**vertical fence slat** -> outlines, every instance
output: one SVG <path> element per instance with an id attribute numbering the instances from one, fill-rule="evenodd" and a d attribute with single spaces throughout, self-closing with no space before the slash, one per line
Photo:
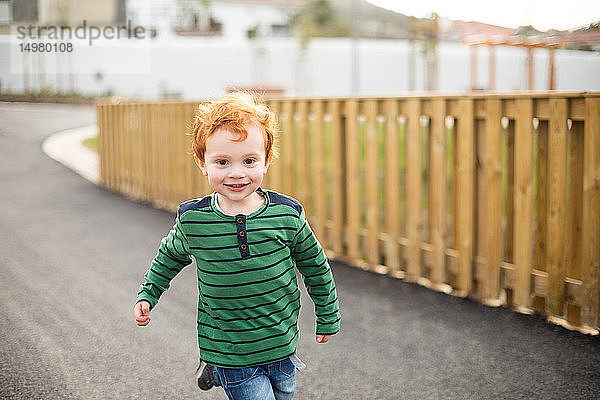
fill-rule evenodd
<path id="1" fill-rule="evenodd" d="M 446 144 L 445 120 L 446 108 L 445 99 L 434 99 L 432 106 L 432 110 L 430 148 L 430 169 L 429 192 L 430 199 L 429 206 L 430 213 L 429 224 L 429 234 L 433 252 L 432 257 L 432 269 L 430 279 L 434 288 L 440 289 L 446 280 L 445 260 L 446 238 Z"/>
<path id="2" fill-rule="evenodd" d="M 296 159 L 301 162 L 295 164 L 297 181 L 296 184 L 296 194 L 298 199 L 304 207 L 308 218 L 312 218 L 312 201 L 310 201 L 308 188 L 309 186 L 309 178 L 310 170 L 309 165 L 311 164 L 310 155 L 307 149 L 309 141 L 308 138 L 308 126 L 307 121 L 308 115 L 307 102 L 303 100 L 296 104 L 297 109 L 294 115 L 294 123 L 297 129 L 294 134 L 295 151 L 294 152 Z"/>
<path id="3" fill-rule="evenodd" d="M 294 169 L 294 161 L 295 157 L 293 145 L 294 136 L 293 135 L 293 105 L 292 101 L 285 101 L 283 105 L 283 115 L 281 125 L 282 131 L 281 136 L 282 162 L 283 171 L 282 174 L 282 186 L 281 190 L 285 193 L 293 193 L 295 188 Z"/>
<path id="4" fill-rule="evenodd" d="M 133 135 L 132 139 L 134 162 L 135 195 L 136 199 L 142 199 L 143 195 L 143 170 L 142 149 L 141 145 L 143 132 L 141 124 L 142 122 L 141 115 L 142 105 L 138 103 L 135 107 L 134 118 L 132 130 Z"/>
<path id="5" fill-rule="evenodd" d="M 475 254 L 473 276 L 474 281 L 473 296 L 478 299 L 485 298 L 487 289 L 486 282 L 485 255 L 487 250 L 485 245 L 487 238 L 486 232 L 487 214 L 486 188 L 487 184 L 485 164 L 486 166 L 486 146 L 487 136 L 485 126 L 487 120 L 475 117 L 475 158 L 476 162 L 475 167 L 475 202 L 474 206 L 475 216 L 475 232 L 473 237 Z M 481 103 L 485 104 L 485 100 L 477 101 L 476 99 L 475 106 L 481 108 Z"/>
<path id="6" fill-rule="evenodd" d="M 460 114 L 458 116 L 457 127 L 456 152 L 457 156 L 456 175 L 457 179 L 456 188 L 456 223 L 458 259 L 457 294 L 464 296 L 468 295 L 472 289 L 473 254 L 474 248 L 473 238 L 474 230 L 474 176 L 475 172 L 474 145 L 474 105 L 472 99 L 466 98 L 459 101 Z"/>
<path id="7" fill-rule="evenodd" d="M 115 119 L 116 111 L 115 107 L 109 104 L 107 112 L 110 114 L 107 117 L 107 125 L 105 130 L 107 138 L 107 144 L 106 149 L 109 154 L 107 154 L 107 165 L 109 169 L 107 176 L 107 183 L 109 188 L 113 190 L 117 190 L 115 175 L 116 177 L 116 158 L 118 155 L 116 152 L 115 143 L 116 139 L 115 134 L 117 124 Z"/>
<path id="8" fill-rule="evenodd" d="M 582 245 L 582 270 L 583 290 L 582 321 L 586 326 L 598 328 L 600 321 L 600 200 L 600 98 L 589 96 L 586 100 L 586 106 L 584 136 L 584 160 L 583 183 L 583 211 L 582 236 L 585 240 Z"/>
<path id="9" fill-rule="evenodd" d="M 159 136 L 160 134 L 161 152 L 160 160 L 161 166 L 161 183 L 160 188 L 161 194 L 161 206 L 165 208 L 169 208 L 169 202 L 173 189 L 171 185 L 165 183 L 171 181 L 171 176 L 170 176 L 172 168 L 170 164 L 169 160 L 173 151 L 170 145 L 170 133 L 171 117 L 170 119 L 167 112 L 167 105 L 163 103 L 159 109 L 160 117 L 161 119 Z"/>
<path id="10" fill-rule="evenodd" d="M 106 174 L 107 170 L 106 161 L 106 152 L 105 148 L 106 144 L 106 135 L 105 130 L 107 125 L 105 120 L 106 116 L 106 106 L 101 104 L 97 104 L 96 109 L 97 121 L 98 128 L 97 137 L 97 141 L 99 160 L 99 181 L 100 185 L 106 187 Z"/>
<path id="11" fill-rule="evenodd" d="M 387 234 L 386 242 L 385 261 L 392 275 L 398 275 L 400 270 L 400 263 L 398 239 L 400 235 L 399 203 L 400 191 L 398 152 L 399 143 L 398 136 L 398 108 L 396 100 L 387 100 L 384 105 L 387 122 L 386 130 L 385 163 L 386 167 L 385 176 L 385 227 Z"/>
<path id="12" fill-rule="evenodd" d="M 115 153 L 114 162 L 114 169 L 115 173 L 114 180 L 114 187 L 120 192 L 125 193 L 122 186 L 122 162 L 124 156 L 122 152 L 122 143 L 121 145 L 123 139 L 121 134 L 122 128 L 122 119 L 123 107 L 119 106 L 115 106 L 114 109 L 115 113 L 114 118 L 114 129 L 113 134 L 114 140 L 113 145 L 113 149 Z"/>
<path id="13" fill-rule="evenodd" d="M 581 280 L 581 267 L 582 245 L 583 239 L 581 235 L 583 192 L 584 132 L 584 123 L 574 121 L 569 135 L 568 166 L 568 210 L 567 223 L 568 227 L 567 242 L 567 277 L 573 279 Z M 575 326 L 581 326 L 581 304 L 572 304 L 567 304 L 567 313 L 566 317 L 568 322 Z"/>
<path id="14" fill-rule="evenodd" d="M 367 261 L 372 269 L 376 268 L 380 264 L 379 259 L 379 190 L 378 177 L 379 167 L 378 152 L 379 148 L 377 118 L 377 101 L 367 101 L 365 104 L 365 111 L 367 119 L 366 138 L 366 186 L 366 223 L 368 235 L 367 238 L 366 254 Z"/>
<path id="15" fill-rule="evenodd" d="M 268 182 L 269 187 L 274 190 L 280 190 L 281 184 L 281 160 L 273 159 L 272 163 L 269 168 L 267 176 Z M 271 102 L 270 107 L 278 119 L 279 124 L 280 123 L 279 118 L 281 110 L 281 102 L 275 100 Z M 279 142 L 279 146 L 281 146 L 281 141 Z M 281 147 L 279 149 L 281 152 Z"/>
<path id="16" fill-rule="evenodd" d="M 98 150 L 107 154 L 102 154 L 101 157 L 104 161 L 102 165 L 106 167 L 106 172 L 101 172 L 104 177 L 104 186 L 113 189 L 113 183 L 112 178 L 114 170 L 112 157 L 115 155 L 112 146 L 113 139 L 111 131 L 114 129 L 114 124 L 113 120 L 114 114 L 113 109 L 108 105 L 103 105 L 104 113 L 104 125 L 102 129 L 102 134 L 104 137 L 102 141 L 103 145 Z"/>
<path id="17" fill-rule="evenodd" d="M 529 312 L 531 293 L 531 267 L 533 247 L 532 227 L 533 215 L 533 134 L 532 130 L 533 104 L 532 99 L 517 99 L 516 103 L 518 112 L 515 123 L 515 148 L 514 183 L 515 187 L 514 200 L 514 216 L 513 257 L 515 268 L 513 291 L 513 304 L 520 312 Z"/>
<path id="18" fill-rule="evenodd" d="M 158 145 L 156 131 L 157 130 L 156 123 L 157 116 L 154 114 L 155 109 L 153 104 L 149 104 L 146 108 L 147 117 L 149 122 L 147 135 L 148 137 L 149 147 L 148 149 L 150 152 L 147 166 L 149 183 L 148 187 L 149 203 L 154 204 L 157 197 L 157 185 L 156 162 L 158 155 Z"/>
<path id="19" fill-rule="evenodd" d="M 126 104 L 122 111 L 121 118 L 122 124 L 120 133 L 122 137 L 121 143 L 122 147 L 121 149 L 123 156 L 121 160 L 122 166 L 122 186 L 125 193 L 129 196 L 131 196 L 131 155 L 129 119 L 131 108 L 131 104 Z"/>
<path id="20" fill-rule="evenodd" d="M 184 165 L 185 198 L 190 199 L 198 197 L 203 193 L 195 192 L 194 183 L 194 175 L 199 174 L 200 170 L 196 167 L 195 160 L 193 156 L 192 142 L 193 138 L 191 134 L 193 125 L 193 113 L 194 111 L 190 104 L 186 102 L 181 105 L 183 118 L 187 125 L 185 140 L 186 148 L 185 146 L 186 161 Z"/>
<path id="21" fill-rule="evenodd" d="M 314 185 L 312 186 L 317 190 L 311 190 L 315 206 L 313 212 L 317 237 L 322 241 L 326 239 L 325 231 L 327 218 L 326 211 L 326 171 L 324 162 L 325 158 L 324 122 L 323 117 L 323 102 L 319 100 L 315 100 L 312 105 L 312 112 L 314 116 L 314 135 L 313 146 L 309 153 L 314 164 L 313 179 Z"/>
<path id="22" fill-rule="evenodd" d="M 355 100 L 349 100 L 346 104 L 346 125 L 345 129 L 346 159 L 346 205 L 347 203 L 346 214 L 347 223 L 346 232 L 346 238 L 347 254 L 350 259 L 355 262 L 360 258 L 360 242 L 359 238 L 360 218 L 360 210 L 359 147 L 358 116 L 359 103 Z"/>
<path id="23" fill-rule="evenodd" d="M 581 280 L 581 262 L 582 250 L 581 246 L 582 240 L 581 228 L 582 220 L 584 158 L 584 124 L 581 122 L 574 122 L 570 132 L 569 165 L 569 213 L 568 222 L 569 220 L 568 249 L 568 255 L 567 276 L 576 279 Z"/>
<path id="24" fill-rule="evenodd" d="M 166 184 L 169 180 L 169 175 L 170 167 L 168 162 L 170 153 L 169 148 L 168 133 L 170 124 L 165 115 L 165 106 L 163 102 L 162 104 L 156 106 L 156 111 L 159 116 L 160 121 L 159 124 L 159 129 L 157 133 L 159 137 L 159 156 L 157 161 L 158 163 L 159 169 L 158 173 L 160 178 L 158 186 L 159 198 L 159 205 L 164 208 L 168 208 L 168 200 L 171 189 L 170 185 Z"/>
<path id="25" fill-rule="evenodd" d="M 515 156 L 514 151 L 515 135 L 514 137 L 515 127 L 513 122 L 510 120 L 506 130 L 506 147 L 505 151 L 506 155 L 506 160 L 504 176 L 506 176 L 505 199 L 505 208 L 506 206 L 505 217 L 506 224 L 505 229 L 505 248 L 504 261 L 512 263 L 514 262 L 514 250 L 513 246 L 514 228 L 514 199 L 515 191 L 514 172 Z"/>
<path id="26" fill-rule="evenodd" d="M 136 173 L 135 169 L 136 159 L 136 153 L 134 145 L 135 135 L 135 104 L 131 104 L 126 111 L 125 116 L 125 126 L 127 153 L 127 184 L 129 196 L 133 199 L 137 199 L 136 192 Z"/>
<path id="27" fill-rule="evenodd" d="M 174 201 L 177 180 L 176 175 L 176 168 L 177 162 L 175 162 L 175 157 L 180 158 L 181 154 L 177 150 L 177 136 L 174 129 L 175 119 L 172 113 L 172 104 L 168 103 L 164 105 L 163 112 L 163 118 L 165 118 L 165 129 L 163 133 L 165 139 L 166 153 L 169 161 L 165 164 L 167 168 L 166 175 L 166 180 L 172 183 L 168 185 L 169 190 L 167 191 L 166 202 L 166 209 L 172 209 L 172 205 Z"/>
<path id="28" fill-rule="evenodd" d="M 501 124 L 502 112 L 501 100 L 493 98 L 486 101 L 487 114 L 485 126 L 485 156 L 484 165 L 486 186 L 485 217 L 485 232 L 478 232 L 485 235 L 485 249 L 486 267 L 485 278 L 486 282 L 483 294 L 483 300 L 486 304 L 499 305 L 500 285 L 500 267 L 502 260 L 502 227 L 501 223 L 502 219 L 502 128 Z"/>
<path id="29" fill-rule="evenodd" d="M 548 122 L 540 119 L 537 131 L 537 166 L 535 204 L 536 231 L 535 232 L 535 268 L 541 271 L 546 271 L 546 234 L 547 228 L 546 221 L 547 199 L 547 175 L 548 153 Z M 542 297 L 536 290 L 534 302 L 534 307 L 535 311 L 541 314 L 545 314 L 545 297 Z"/>
<path id="30" fill-rule="evenodd" d="M 458 236 L 457 225 L 457 221 L 458 193 L 457 188 L 458 174 L 457 170 L 459 153 L 458 155 L 458 147 L 457 122 L 455 116 L 452 116 L 453 119 L 452 124 L 451 139 L 452 153 L 451 158 L 448 162 L 451 170 L 451 175 L 450 196 L 452 204 L 451 205 L 452 227 L 451 242 L 450 246 L 455 249 L 457 248 L 457 240 Z"/>
<path id="31" fill-rule="evenodd" d="M 181 194 L 182 192 L 182 184 L 181 180 L 183 176 L 182 172 L 184 168 L 185 152 L 182 145 L 183 133 L 183 121 L 177 110 L 175 103 L 169 103 L 167 109 L 170 116 L 170 126 L 168 138 L 169 142 L 172 143 L 170 157 L 176 157 L 171 163 L 171 167 L 169 177 L 173 182 L 169 200 L 169 209 L 173 210 L 177 210 L 178 205 L 184 200 Z"/>
<path id="32" fill-rule="evenodd" d="M 146 180 L 145 171 L 145 165 L 146 155 L 144 149 L 144 144 L 145 139 L 144 134 L 145 134 L 144 117 L 144 104 L 138 104 L 137 111 L 137 119 L 136 126 L 137 130 L 136 135 L 136 141 L 135 146 L 138 153 L 137 158 L 138 180 L 138 195 L 140 199 L 144 199 L 145 195 Z"/>
<path id="33" fill-rule="evenodd" d="M 160 138 L 161 127 L 160 124 L 160 117 L 157 104 L 151 104 L 148 110 L 151 120 L 150 132 L 152 144 L 152 157 L 150 161 L 150 177 L 152 182 L 151 187 L 151 203 L 156 205 L 159 201 L 161 195 L 160 188 L 162 181 L 160 173 L 161 169 L 159 164 L 160 162 L 160 149 L 162 145 Z"/>
<path id="34" fill-rule="evenodd" d="M 560 316 L 564 314 L 566 266 L 564 260 L 566 194 L 567 115 L 567 99 L 550 99 L 549 139 L 548 144 L 548 186 L 547 235 L 546 241 L 549 245 L 547 249 L 547 264 L 548 280 L 546 310 L 549 316 Z"/>
<path id="35" fill-rule="evenodd" d="M 143 109 L 144 111 L 144 105 L 140 103 L 137 107 L 136 113 L 137 117 L 136 128 L 136 143 L 135 143 L 137 154 L 137 174 L 138 186 L 137 190 L 139 199 L 144 201 L 145 197 L 146 180 L 145 171 L 145 162 L 146 156 L 144 148 L 145 136 L 144 138 L 145 130 Z"/>
<path id="36" fill-rule="evenodd" d="M 406 158 L 407 162 L 406 183 L 407 190 L 406 211 L 408 247 L 406 253 L 406 279 L 410 281 L 416 281 L 421 275 L 421 256 L 420 251 L 422 236 L 422 214 L 421 210 L 422 192 L 421 127 L 420 125 L 421 105 L 419 99 L 412 99 L 407 101 L 408 118 L 407 141 L 407 153 Z"/>
<path id="37" fill-rule="evenodd" d="M 136 153 L 136 149 L 134 144 L 135 138 L 135 104 L 130 104 L 125 116 L 125 130 L 127 137 L 127 146 L 128 166 L 127 170 L 128 188 L 130 196 L 135 199 L 136 197 L 136 183 L 135 181 L 136 177 L 135 173 Z"/>
<path id="38" fill-rule="evenodd" d="M 176 208 L 182 202 L 186 200 L 185 191 L 186 184 L 184 170 L 185 172 L 186 164 L 190 162 L 189 152 L 189 148 L 187 145 L 187 138 L 185 134 L 186 130 L 186 116 L 182 107 L 181 104 L 173 103 L 172 106 L 174 118 L 172 130 L 175 136 L 176 150 L 179 154 L 175 162 L 175 167 L 172 174 L 175 178 L 176 188 L 174 195 L 174 202 L 173 206 Z"/>
<path id="39" fill-rule="evenodd" d="M 161 205 L 162 195 L 161 185 L 164 181 L 162 174 L 163 169 L 160 163 L 161 157 L 163 157 L 161 149 L 162 149 L 163 145 L 161 138 L 162 126 L 162 119 L 160 115 L 160 106 L 156 103 L 151 105 L 150 111 L 152 118 L 152 123 L 151 130 L 152 128 L 153 147 L 152 170 L 152 178 L 153 182 L 152 189 L 153 197 L 152 204 L 157 205 Z"/>
<path id="40" fill-rule="evenodd" d="M 343 250 L 345 203 L 345 191 L 344 187 L 345 181 L 344 173 L 345 167 L 342 150 L 344 146 L 342 139 L 342 132 L 340 108 L 340 102 L 337 100 L 329 100 L 328 105 L 329 113 L 331 117 L 331 155 L 332 185 L 332 221 L 333 225 L 332 232 L 332 241 L 331 248 L 336 254 L 341 255 Z"/>
<path id="41" fill-rule="evenodd" d="M 120 119 L 120 128 L 119 132 L 120 138 L 119 142 L 120 148 L 121 159 L 120 163 L 121 167 L 120 172 L 120 185 L 124 193 L 128 195 L 130 194 L 129 185 L 130 182 L 129 177 L 129 166 L 130 160 L 129 145 L 129 141 L 127 129 L 127 123 L 126 119 L 128 114 L 129 105 L 125 105 L 121 108 Z"/>

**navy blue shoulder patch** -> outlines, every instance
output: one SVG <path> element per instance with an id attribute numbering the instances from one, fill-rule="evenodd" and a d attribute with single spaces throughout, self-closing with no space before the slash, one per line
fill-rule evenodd
<path id="1" fill-rule="evenodd" d="M 285 205 L 290 207 L 296 210 L 299 215 L 302 211 L 302 207 L 300 203 L 296 200 L 288 196 L 272 191 L 268 191 L 269 198 L 272 205 Z"/>
<path id="2" fill-rule="evenodd" d="M 198 210 L 203 208 L 210 207 L 211 201 L 211 197 L 212 196 L 208 195 L 200 199 L 190 200 L 181 204 L 180 205 L 178 211 L 178 216 L 180 216 L 187 211 L 194 210 Z"/>

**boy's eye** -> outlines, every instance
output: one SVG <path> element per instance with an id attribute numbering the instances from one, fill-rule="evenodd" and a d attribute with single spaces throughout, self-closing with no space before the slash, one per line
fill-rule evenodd
<path id="1" fill-rule="evenodd" d="M 227 165 L 227 161 L 225 160 L 217 160 L 216 163 L 221 166 L 223 166 Z"/>
<path id="2" fill-rule="evenodd" d="M 246 159 L 245 161 L 244 159 L 244 164 L 248 165 L 252 165 L 255 161 L 254 159 Z"/>

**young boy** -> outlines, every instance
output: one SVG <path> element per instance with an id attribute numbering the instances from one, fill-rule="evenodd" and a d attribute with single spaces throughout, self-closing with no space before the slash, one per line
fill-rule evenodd
<path id="1" fill-rule="evenodd" d="M 134 312 L 137 325 L 144 326 L 150 322 L 149 314 L 171 281 L 194 257 L 196 261 L 199 291 L 197 329 L 202 371 L 197 384 L 205 390 L 215 385 L 222 386 L 229 399 L 291 399 L 295 390 L 295 369 L 302 366 L 295 354 L 299 331 L 297 322 L 300 306 L 300 297 L 294 265 L 300 273 L 315 306 L 317 342 L 324 343 L 339 330 L 340 314 L 334 280 L 324 252 L 307 223 L 302 206 L 294 199 L 270 190 L 262 190 L 260 186 L 270 164 L 277 155 L 275 117 L 268 109 L 248 93 L 233 93 L 209 104 L 200 105 L 194 121 L 193 136 L 194 159 L 214 190 L 212 194 L 180 205 L 173 229 L 163 240 L 140 289 Z"/>

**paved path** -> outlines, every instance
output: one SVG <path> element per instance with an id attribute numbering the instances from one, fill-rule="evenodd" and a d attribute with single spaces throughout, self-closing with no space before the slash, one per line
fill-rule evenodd
<path id="1" fill-rule="evenodd" d="M 204 394 L 194 386 L 193 375 L 197 359 L 195 339 L 195 270 L 188 267 L 177 278 L 154 312 L 152 322 L 146 329 L 135 326 L 131 312 L 137 288 L 162 236 L 171 228 L 174 216 L 100 189 L 42 153 L 41 143 L 50 133 L 94 123 L 94 108 L 84 106 L 0 105 L 0 398 L 26 399 L 225 399 L 218 389 Z M 342 331 L 324 346 L 314 342 L 310 301 L 304 296 L 299 354 L 309 367 L 298 375 L 297 399 L 594 399 L 600 392 L 600 340 L 547 324 L 539 318 L 520 315 L 505 309 L 488 308 L 469 301 L 435 293 L 415 285 L 371 274 L 336 263 L 333 267 L 341 301 L 343 317 Z"/>

